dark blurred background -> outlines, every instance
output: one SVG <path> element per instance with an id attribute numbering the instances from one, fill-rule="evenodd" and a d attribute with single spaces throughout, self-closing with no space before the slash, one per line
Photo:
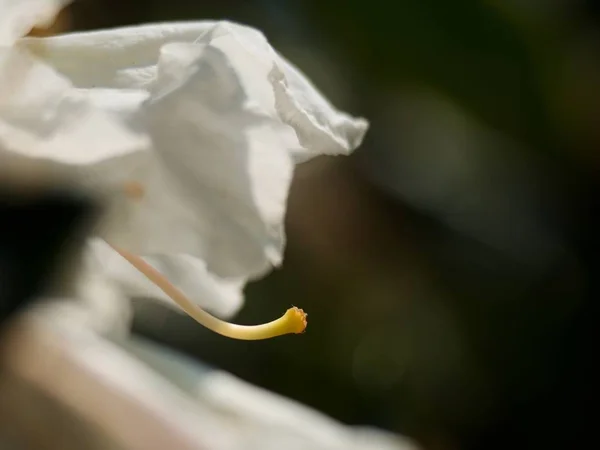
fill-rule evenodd
<path id="1" fill-rule="evenodd" d="M 272 319 L 292 304 L 301 306 L 311 315 L 307 334 L 261 342 L 238 342 L 211 334 L 186 317 L 157 307 L 138 312 L 135 330 L 258 384 L 312 406 L 349 424 L 370 424 L 413 436 L 427 449 L 576 448 L 591 430 L 592 364 L 599 262 L 597 173 L 600 162 L 600 7 L 593 0 L 347 0 L 343 2 L 260 0 L 189 1 L 185 0 L 78 0 L 67 11 L 59 25 L 74 30 L 172 20 L 228 19 L 263 29 L 273 45 L 310 76 L 336 106 L 370 119 L 372 126 L 362 147 L 351 158 L 321 158 L 299 167 L 291 194 L 287 224 L 289 243 L 283 268 L 247 288 L 247 304 L 235 321 L 248 324 Z"/>

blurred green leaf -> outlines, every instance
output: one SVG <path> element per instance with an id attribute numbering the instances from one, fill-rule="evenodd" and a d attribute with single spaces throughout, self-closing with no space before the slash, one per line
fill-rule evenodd
<path id="1" fill-rule="evenodd" d="M 401 80 L 429 85 L 454 99 L 487 123 L 530 144 L 546 145 L 552 141 L 550 124 L 535 63 L 536 57 L 522 32 L 496 9 L 480 0 L 400 0 L 396 2 L 346 0 L 341 8 L 324 8 L 320 2 L 307 2 L 308 13 L 312 19 L 319 22 L 327 37 L 335 42 L 356 67 L 375 84 L 388 83 L 394 84 Z"/>

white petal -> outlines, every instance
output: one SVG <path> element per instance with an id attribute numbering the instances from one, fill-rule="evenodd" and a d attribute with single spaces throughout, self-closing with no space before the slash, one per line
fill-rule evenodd
<path id="1" fill-rule="evenodd" d="M 303 150 L 291 149 L 298 160 L 302 161 L 319 154 L 348 154 L 360 145 L 368 127 L 367 121 L 361 118 L 356 119 L 335 109 L 326 99 L 298 69 L 274 50 L 262 33 L 252 28 L 227 22 L 216 23 L 198 42 L 205 42 L 225 52 L 232 63 L 243 76 L 243 82 L 253 95 L 252 99 L 261 105 L 264 111 L 273 116 L 277 115 L 280 120 L 294 128 Z"/>
<path id="2" fill-rule="evenodd" d="M 34 27 L 46 27 L 51 25 L 58 12 L 72 0 L 0 0 L 0 46 L 10 46 L 18 39 L 27 34 Z"/>
<path id="3" fill-rule="evenodd" d="M 334 108 L 328 101 L 298 69 L 280 56 L 282 71 L 273 73 L 273 80 L 276 96 L 276 108 L 283 121 L 293 126 L 303 148 L 299 150 L 292 149 L 294 158 L 297 163 L 303 162 L 320 154 L 337 155 L 337 154 L 348 155 L 361 144 L 369 126 L 368 120 L 361 118 L 355 118 Z"/>
<path id="4" fill-rule="evenodd" d="M 135 26 L 87 32 L 79 32 L 43 38 L 25 38 L 19 41 L 18 45 L 45 59 L 57 70 L 67 76 L 78 88 L 106 88 L 137 89 L 144 88 L 153 83 L 160 50 L 166 43 L 181 42 L 192 43 L 213 26 L 215 22 L 180 22 Z"/>
<path id="5" fill-rule="evenodd" d="M 93 105 L 106 111 L 108 111 L 118 116 L 132 127 L 139 130 L 139 125 L 137 121 L 138 116 L 143 104 L 149 97 L 149 92 L 142 89 L 127 89 L 105 88 L 96 88 L 92 89 L 78 89 L 77 92 L 82 95 L 86 95 Z"/>
<path id="6" fill-rule="evenodd" d="M 155 240 L 147 245 L 145 254 L 173 252 L 192 254 L 205 260 L 209 271 L 223 278 L 257 276 L 281 261 L 284 243 L 283 226 L 287 196 L 292 174 L 292 161 L 284 149 L 286 140 L 292 138 L 293 132 L 290 128 L 257 112 L 240 83 L 240 76 L 228 63 L 226 55 L 214 48 L 191 44 L 169 44 L 162 49 L 153 97 L 146 105 L 148 128 L 156 151 L 160 156 L 180 199 L 185 202 L 191 217 L 188 223 L 194 238 L 165 227 L 161 216 L 146 227 L 155 234 Z"/>
<path id="7" fill-rule="evenodd" d="M 160 272 L 193 301 L 201 307 L 220 317 L 230 317 L 240 309 L 243 301 L 243 294 L 244 280 L 229 280 L 221 279 L 208 272 L 204 263 L 198 259 L 185 255 L 168 256 L 145 258 L 146 262 Z M 114 281 L 128 297 L 132 298 L 136 297 L 163 301 L 167 305 L 179 310 L 178 306 L 158 288 L 108 245 L 99 239 L 94 239 L 90 246 L 87 257 L 90 271 L 94 273 L 99 273 Z"/>
<path id="8" fill-rule="evenodd" d="M 374 430 L 368 432 L 344 425 L 308 408 L 250 385 L 227 374 L 211 371 L 175 352 L 140 339 L 122 340 L 109 340 L 65 321 L 56 321 L 57 315 L 28 315 L 19 319 L 5 338 L 11 345 L 3 346 L 0 353 L 0 361 L 15 377 L 5 380 L 0 388 L 9 391 L 12 378 L 24 381 L 85 423 L 94 425 L 93 431 L 102 430 L 103 444 L 109 439 L 117 448 L 138 449 L 161 448 L 231 450 L 416 450 L 416 446 L 404 439 Z"/>
<path id="9" fill-rule="evenodd" d="M 92 166 L 107 160 L 126 158 L 147 146 L 147 139 L 120 125 L 101 109 L 94 107 L 84 95 L 77 95 L 69 81 L 55 72 L 49 67 L 21 51 L 0 48 L 0 154 L 4 151 L 20 157 L 46 161 L 74 168 Z"/>
<path id="10" fill-rule="evenodd" d="M 311 449 L 348 450 L 369 449 L 376 450 L 417 450 L 413 443 L 399 436 L 372 428 L 362 427 L 348 427 L 319 412 L 297 402 L 249 384 L 225 372 L 204 367 L 184 356 L 155 344 L 135 338 L 123 343 L 124 347 L 132 354 L 144 361 L 157 373 L 172 381 L 200 406 L 212 412 L 212 416 L 222 423 L 234 425 L 236 431 L 234 435 L 243 443 L 243 448 L 252 449 Z"/>
<path id="11" fill-rule="evenodd" d="M 240 76 L 241 82 L 246 89 L 249 99 L 266 114 L 293 127 L 301 144 L 294 142 L 288 149 L 298 163 L 319 154 L 347 154 L 359 146 L 369 126 L 365 119 L 352 117 L 336 109 L 327 100 L 300 71 L 272 48 L 262 33 L 250 27 L 228 22 L 205 22 L 154 24 L 94 32 L 78 33 L 42 39 L 23 39 L 20 44 L 50 61 L 60 71 L 70 77 L 77 86 L 84 88 L 109 88 L 146 89 L 152 86 L 155 78 L 157 57 L 161 46 L 170 43 L 192 43 L 207 44 L 224 52 L 230 64 Z"/>
<path id="12" fill-rule="evenodd" d="M 244 382 L 230 374 L 222 371 L 213 371 L 203 377 L 202 382 L 197 384 L 196 395 L 200 402 L 223 414 L 227 419 L 236 421 L 240 428 L 246 428 L 248 442 L 256 441 L 255 448 L 266 449 L 340 449 L 357 450 L 361 449 L 384 450 L 418 450 L 412 443 L 399 437 L 372 429 L 347 427 L 319 412 L 294 401 Z"/>

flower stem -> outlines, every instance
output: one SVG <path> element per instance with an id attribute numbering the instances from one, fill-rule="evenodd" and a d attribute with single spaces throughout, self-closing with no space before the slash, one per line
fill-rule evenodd
<path id="1" fill-rule="evenodd" d="M 113 247 L 119 254 L 168 296 L 190 316 L 203 326 L 217 333 L 227 337 L 243 340 L 261 340 L 287 334 L 304 332 L 307 325 L 307 314 L 301 309 L 295 307 L 289 308 L 281 318 L 261 325 L 250 326 L 238 325 L 223 321 L 211 315 L 190 300 L 163 275 L 140 257 L 123 250 Z"/>

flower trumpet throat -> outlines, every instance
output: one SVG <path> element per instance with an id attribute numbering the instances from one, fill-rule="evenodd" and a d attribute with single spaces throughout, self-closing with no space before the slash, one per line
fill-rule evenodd
<path id="1" fill-rule="evenodd" d="M 287 310 L 284 315 L 273 321 L 261 325 L 249 326 L 233 324 L 219 319 L 211 315 L 190 300 L 164 276 L 141 258 L 126 251 L 113 247 L 116 251 L 141 273 L 166 294 L 190 316 L 203 326 L 221 335 L 235 339 L 246 340 L 258 340 L 267 339 L 287 334 L 296 334 L 303 333 L 307 326 L 307 314 L 301 309 L 294 307 Z"/>

